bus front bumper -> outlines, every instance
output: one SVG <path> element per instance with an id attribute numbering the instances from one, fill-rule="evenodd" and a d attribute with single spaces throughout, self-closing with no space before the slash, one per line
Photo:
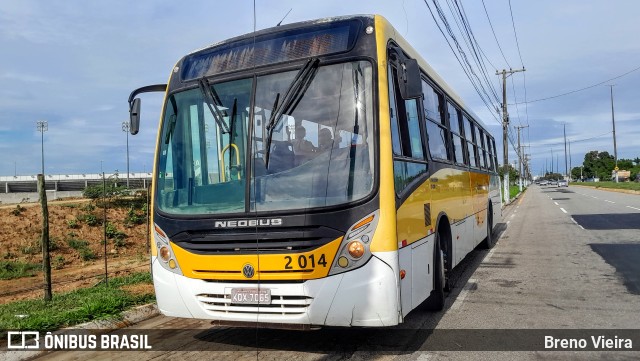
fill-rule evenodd
<path id="1" fill-rule="evenodd" d="M 235 322 L 254 322 L 274 324 L 288 324 L 326 326 L 351 326 L 380 327 L 397 325 L 401 320 L 398 290 L 398 274 L 392 267 L 395 254 L 391 252 L 375 253 L 366 265 L 352 271 L 323 278 L 297 283 L 249 283 L 210 281 L 190 278 L 170 272 L 161 265 L 156 257 L 152 257 L 152 269 L 158 307 L 164 315 L 176 317 L 206 319 Z M 231 290 L 235 288 L 254 288 L 269 289 L 271 294 L 271 305 L 267 306 L 231 304 Z"/>

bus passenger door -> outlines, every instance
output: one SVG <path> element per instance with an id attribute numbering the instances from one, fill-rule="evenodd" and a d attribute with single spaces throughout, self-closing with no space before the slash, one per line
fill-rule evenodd
<path id="1" fill-rule="evenodd" d="M 389 99 L 393 156 L 394 186 L 397 197 L 396 225 L 400 268 L 407 271 L 400 281 L 401 305 L 403 316 L 425 300 L 432 288 L 432 278 L 429 267 L 432 257 L 432 244 L 428 243 L 429 226 L 431 222 L 430 208 L 431 196 L 431 185 L 428 181 L 428 167 L 424 137 L 424 125 L 422 121 L 421 102 L 417 99 L 402 99 L 398 86 L 396 68 L 389 67 Z"/>

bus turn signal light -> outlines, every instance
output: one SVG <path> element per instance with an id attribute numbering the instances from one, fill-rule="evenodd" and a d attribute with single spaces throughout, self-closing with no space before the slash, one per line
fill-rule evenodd
<path id="1" fill-rule="evenodd" d="M 351 230 L 355 230 L 365 225 L 370 223 L 374 218 L 375 217 L 374 215 L 370 215 L 370 216 L 364 219 L 351 228 L 353 229 Z"/>

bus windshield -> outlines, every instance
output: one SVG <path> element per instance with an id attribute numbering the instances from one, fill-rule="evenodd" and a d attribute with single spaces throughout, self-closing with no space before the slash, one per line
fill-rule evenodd
<path id="1" fill-rule="evenodd" d="M 298 74 L 296 70 L 218 83 L 200 80 L 197 88 L 174 93 L 168 96 L 162 125 L 156 177 L 156 204 L 161 211 L 171 214 L 215 214 L 291 210 L 338 205 L 366 197 L 374 188 L 374 134 L 373 125 L 372 68 L 367 61 L 320 66 L 304 87 L 297 87 L 294 101 L 289 101 L 278 119 L 272 119 L 271 112 L 280 108 Z"/>

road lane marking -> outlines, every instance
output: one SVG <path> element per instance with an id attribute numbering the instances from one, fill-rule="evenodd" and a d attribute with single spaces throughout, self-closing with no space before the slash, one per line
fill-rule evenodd
<path id="1" fill-rule="evenodd" d="M 564 208 L 560 208 L 560 211 L 561 209 L 564 213 L 568 213 L 567 212 Z"/>
<path id="2" fill-rule="evenodd" d="M 603 200 L 606 202 L 612 203 L 616 203 L 613 201 L 607 200 Z"/>
<path id="3" fill-rule="evenodd" d="M 559 204 L 556 202 L 553 203 L 558 206 Z"/>
<path id="4" fill-rule="evenodd" d="M 418 361 L 427 361 L 431 360 L 434 355 L 429 353 L 423 353 L 415 360 Z"/>
<path id="5" fill-rule="evenodd" d="M 469 280 L 457 297 L 453 304 L 450 308 L 451 310 L 455 310 L 461 307 L 462 304 L 469 293 L 477 289 L 477 280 L 475 279 L 469 279 Z"/>
<path id="6" fill-rule="evenodd" d="M 507 221 L 507 223 L 505 224 L 509 225 L 510 221 L 511 220 Z"/>
<path id="7" fill-rule="evenodd" d="M 580 228 L 584 230 L 584 227 L 579 224 L 572 216 L 571 219 L 573 222 L 574 223 L 580 227 Z"/>
<path id="8" fill-rule="evenodd" d="M 625 206 L 632 209 L 639 210 L 640 212 L 640 208 L 638 208 L 630 206 Z"/>

